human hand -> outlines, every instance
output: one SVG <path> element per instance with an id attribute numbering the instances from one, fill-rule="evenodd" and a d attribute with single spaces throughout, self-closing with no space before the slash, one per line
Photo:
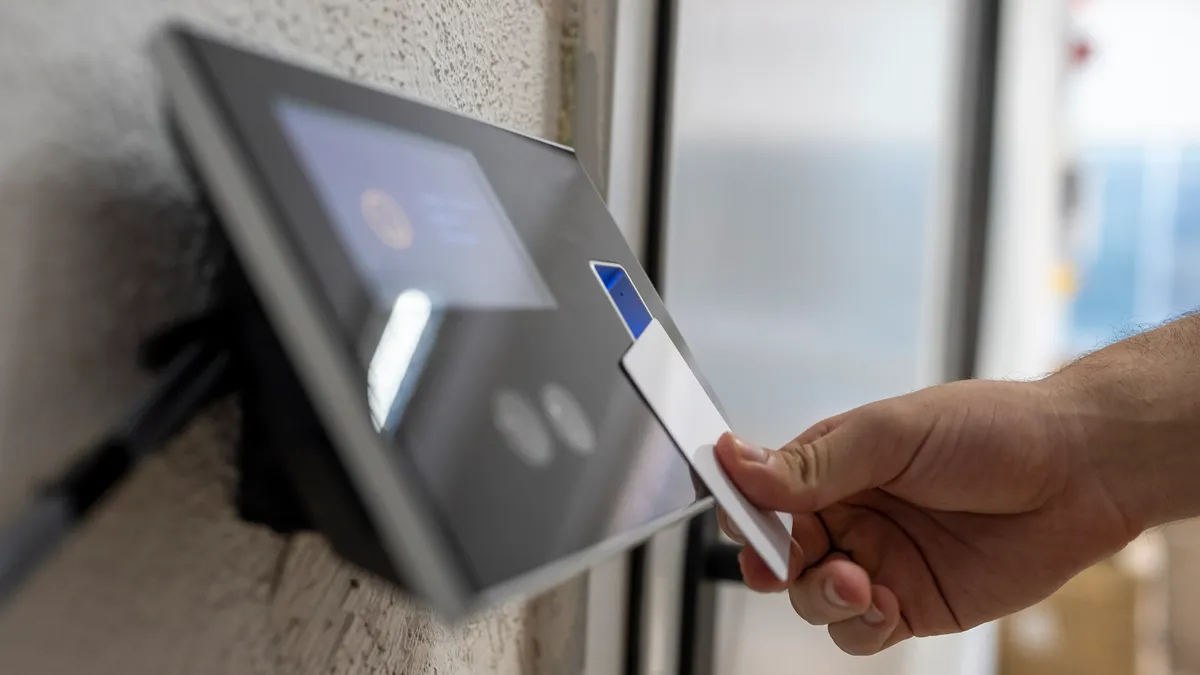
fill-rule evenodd
<path id="1" fill-rule="evenodd" d="M 1029 383 L 970 381 L 943 385 L 862 407 L 820 422 L 777 451 L 765 451 L 726 434 L 715 447 L 722 466 L 747 499 L 761 508 L 794 514 L 791 581 L 779 582 L 753 550 L 745 546 L 739 558 L 746 585 L 762 593 L 787 590 L 796 613 L 813 625 L 826 625 L 834 642 L 848 654 L 870 655 L 908 638 L 958 632 L 1022 609 L 1048 596 L 1078 572 L 1120 549 L 1140 532 L 1110 490 L 1080 422 L 1083 415 L 1068 390 L 1051 380 Z M 720 510 L 721 529 L 742 545 L 746 542 Z"/>

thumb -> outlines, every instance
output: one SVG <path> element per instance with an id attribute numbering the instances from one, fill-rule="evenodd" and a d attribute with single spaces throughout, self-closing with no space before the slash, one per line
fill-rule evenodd
<path id="1" fill-rule="evenodd" d="M 715 447 L 715 454 L 730 479 L 751 503 L 762 509 L 796 514 L 815 512 L 863 491 L 883 485 L 897 475 L 909 461 L 884 447 L 899 447 L 890 439 L 878 436 L 852 420 L 846 420 L 827 434 L 814 439 L 807 433 L 774 452 L 749 444 L 730 433 L 724 434 Z"/>

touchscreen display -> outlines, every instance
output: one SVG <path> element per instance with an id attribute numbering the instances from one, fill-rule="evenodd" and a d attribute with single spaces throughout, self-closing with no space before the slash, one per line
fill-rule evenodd
<path id="1" fill-rule="evenodd" d="M 692 504 L 698 495 L 687 465 L 621 369 L 619 359 L 660 305 L 646 304 L 628 273 L 638 264 L 581 165 L 571 152 L 446 113 L 439 115 L 412 102 L 375 105 L 357 98 L 343 110 L 296 95 L 268 93 L 265 111 L 278 134 L 263 134 L 261 161 L 274 167 L 272 195 L 288 220 L 289 235 L 323 298 L 340 348 L 357 356 L 362 400 L 390 461 L 407 473 L 481 587 L 513 579 L 553 561 L 625 535 Z M 626 328 L 623 293 L 639 300 Z"/>
<path id="2" fill-rule="evenodd" d="M 388 308 L 407 291 L 421 291 L 436 308 L 487 309 L 550 309 L 556 304 L 474 155 L 462 148 L 388 126 L 285 99 L 276 102 L 276 115 L 324 205 L 342 243 L 378 303 Z"/>

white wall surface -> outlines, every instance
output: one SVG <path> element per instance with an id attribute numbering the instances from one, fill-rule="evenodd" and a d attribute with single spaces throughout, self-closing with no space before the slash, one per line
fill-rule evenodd
<path id="1" fill-rule="evenodd" d="M 155 76 L 143 52 L 148 32 L 169 16 L 181 16 L 287 55 L 535 134 L 552 135 L 557 114 L 560 61 L 558 4 L 551 0 L 123 0 L 25 0 L 0 3 L 0 517 L 12 512 L 34 485 L 121 415 L 148 383 L 132 365 L 137 338 L 197 306 L 201 294 L 191 267 L 201 214 L 166 139 L 157 104 Z M 514 603 L 459 627 L 445 626 L 395 592 L 336 560 L 319 538 L 302 536 L 289 541 L 236 521 L 230 505 L 232 483 L 229 462 L 237 413 L 228 404 L 193 426 L 167 453 L 148 462 L 29 585 L 0 619 L 0 672 L 25 675 L 203 673 L 576 673 L 582 660 L 583 590 L 578 582 L 531 603 Z"/>
<path id="2" fill-rule="evenodd" d="M 1095 49 L 1093 57 L 1073 78 L 1071 89 L 1071 131 L 1077 142 L 1086 145 L 1143 144 L 1200 140 L 1200 88 L 1194 86 L 1197 65 L 1200 61 L 1200 42 L 1195 39 L 1196 29 L 1200 24 L 1200 4 L 1190 0 L 1093 0 L 1082 4 L 1075 12 L 1079 28 L 1090 40 Z"/>

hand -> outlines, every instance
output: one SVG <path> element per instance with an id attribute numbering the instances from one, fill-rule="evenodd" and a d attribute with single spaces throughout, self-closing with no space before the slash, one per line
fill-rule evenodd
<path id="1" fill-rule="evenodd" d="M 760 592 L 788 591 L 794 610 L 809 623 L 827 626 L 834 643 L 849 654 L 870 655 L 908 638 L 958 632 L 1019 610 L 1048 596 L 1078 572 L 1119 550 L 1140 532 L 1109 489 L 1079 421 L 1086 418 L 1071 391 L 1051 379 L 1030 383 L 971 381 L 944 385 L 869 405 L 820 422 L 778 451 L 765 451 L 726 434 L 717 445 L 717 456 L 731 479 L 753 504 L 765 509 L 794 514 L 791 581 L 779 582 L 750 547 L 744 548 L 739 557 L 746 585 Z M 721 529 L 744 546 L 744 539 L 720 511 Z"/>

